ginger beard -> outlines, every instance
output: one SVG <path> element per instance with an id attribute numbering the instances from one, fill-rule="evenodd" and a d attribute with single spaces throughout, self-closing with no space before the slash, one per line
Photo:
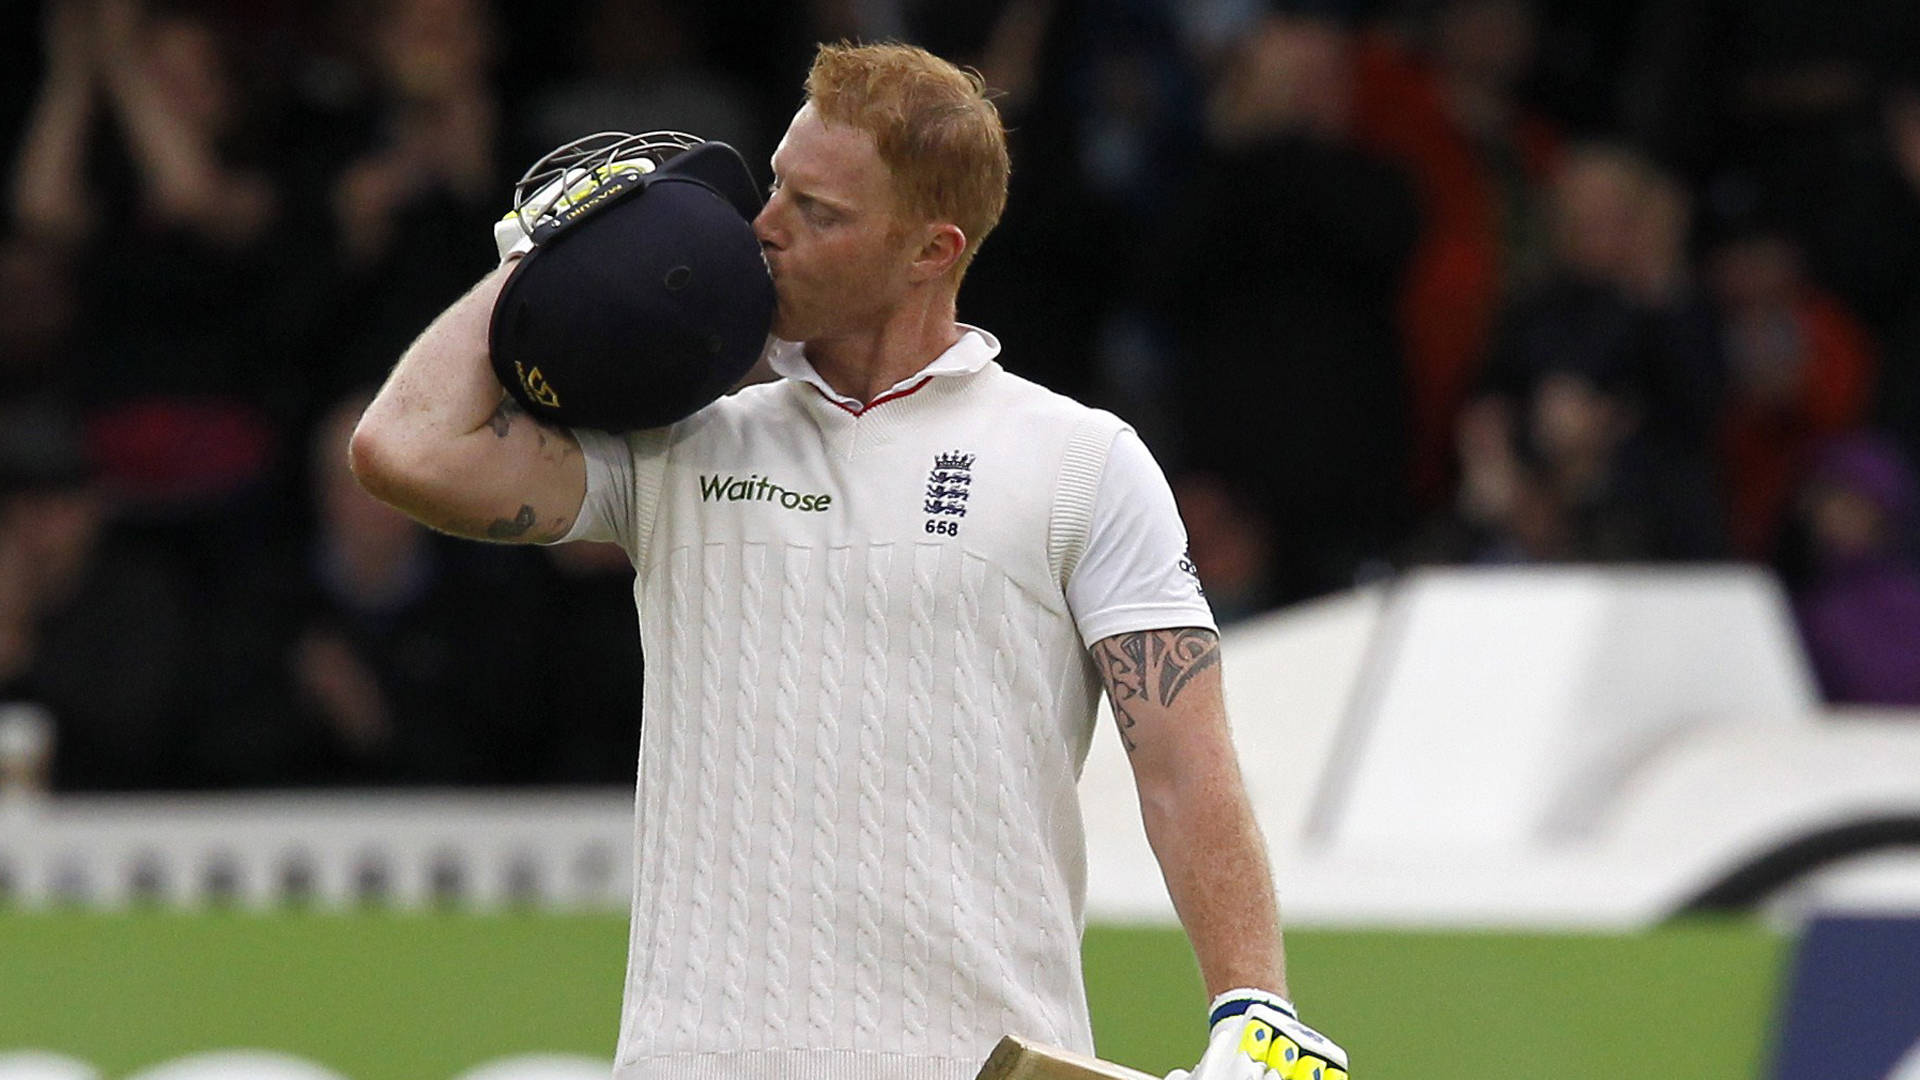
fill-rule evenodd
<path id="1" fill-rule="evenodd" d="M 891 170 L 881 161 L 871 135 L 857 128 L 825 122 L 809 103 L 797 112 L 772 158 L 775 182 L 767 203 L 754 224 L 776 288 L 774 335 L 784 340 L 808 342 L 844 337 L 876 329 L 907 292 L 912 230 L 897 220 Z"/>

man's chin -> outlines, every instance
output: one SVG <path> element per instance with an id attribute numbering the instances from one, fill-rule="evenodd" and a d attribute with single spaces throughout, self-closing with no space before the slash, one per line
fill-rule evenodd
<path id="1" fill-rule="evenodd" d="M 771 327 L 772 335 L 782 340 L 799 342 L 807 340 L 808 328 L 802 320 L 792 317 L 784 307 L 777 307 Z"/>

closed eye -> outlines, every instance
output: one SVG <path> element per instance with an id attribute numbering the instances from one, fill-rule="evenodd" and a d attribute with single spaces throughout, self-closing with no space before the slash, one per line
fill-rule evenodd
<path id="1" fill-rule="evenodd" d="M 806 193 L 798 192 L 791 197 L 804 217 L 814 226 L 825 226 L 837 223 L 843 215 L 838 209 Z M 782 180 L 776 175 L 767 187 L 769 200 L 783 188 Z"/>

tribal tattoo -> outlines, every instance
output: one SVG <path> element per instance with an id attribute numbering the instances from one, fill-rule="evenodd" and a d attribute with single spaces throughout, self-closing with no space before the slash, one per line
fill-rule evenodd
<path id="1" fill-rule="evenodd" d="M 1171 707 L 1195 675 L 1219 663 L 1218 637 L 1213 631 L 1197 628 L 1179 628 L 1118 634 L 1098 641 L 1092 651 L 1104 680 L 1124 746 L 1130 754 L 1138 746 L 1131 732 L 1137 725 L 1142 707 Z"/>

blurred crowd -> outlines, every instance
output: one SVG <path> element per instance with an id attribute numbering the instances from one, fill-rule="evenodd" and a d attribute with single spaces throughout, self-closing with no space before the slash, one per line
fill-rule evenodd
<path id="1" fill-rule="evenodd" d="M 675 128 L 734 143 L 762 177 L 818 40 L 913 40 L 981 71 L 1012 129 L 1015 170 L 1008 214 L 968 275 L 960 315 L 999 334 L 1009 368 L 1130 419 L 1169 470 L 1214 609 L 1229 621 L 1427 564 L 1747 560 L 1773 565 L 1791 588 L 1823 687 L 1833 700 L 1920 704 L 1920 590 L 1913 460 L 1920 447 L 1920 7 L 1903 0 L 1587 0 L 1550 4 L 1511 0 L 795 0 L 551 0 L 534 10 L 485 0 L 44 0 L 0 12 L 0 126 L 9 148 L 0 250 L 0 700 L 37 702 L 56 722 L 54 785 L 67 791 L 368 784 L 554 784 L 628 781 L 637 737 L 640 663 L 625 556 L 593 545 L 527 551 L 448 541 L 370 501 L 345 472 L 344 439 L 370 392 L 411 338 L 494 262 L 489 231 L 522 168 L 555 144 L 595 130 Z"/>

